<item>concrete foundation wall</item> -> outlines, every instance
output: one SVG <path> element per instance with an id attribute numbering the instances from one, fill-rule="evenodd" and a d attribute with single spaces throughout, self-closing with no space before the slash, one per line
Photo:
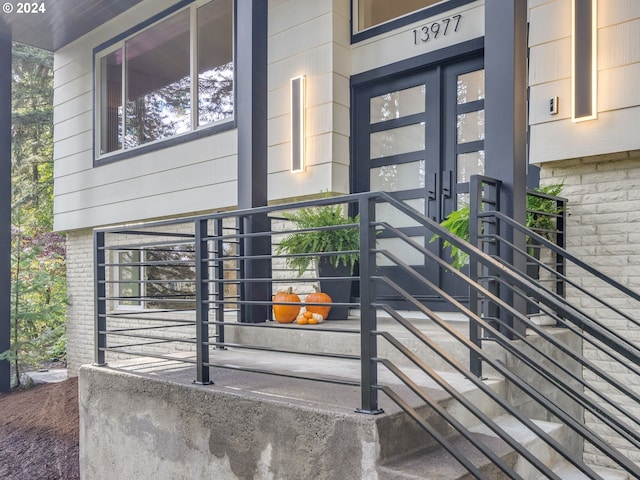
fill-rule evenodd
<path id="1" fill-rule="evenodd" d="M 151 379 L 97 367 L 83 367 L 80 371 L 79 393 L 80 407 L 80 468 L 83 480 L 120 479 L 188 480 L 197 479 L 233 480 L 306 479 L 322 480 L 376 478 L 375 465 L 377 458 L 377 433 L 374 418 L 354 413 L 321 411 L 310 407 L 287 405 L 284 400 L 246 397 L 222 388 L 180 384 L 156 378 Z"/>

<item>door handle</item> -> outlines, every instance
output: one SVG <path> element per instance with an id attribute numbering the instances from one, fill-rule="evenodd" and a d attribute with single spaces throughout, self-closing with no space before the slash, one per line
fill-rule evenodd
<path id="1" fill-rule="evenodd" d="M 438 175 L 437 172 L 431 175 L 428 179 L 427 190 L 427 196 L 428 200 L 436 200 L 437 178 Z"/>
<path id="2" fill-rule="evenodd" d="M 452 184 L 453 178 L 452 180 L 453 174 L 452 170 L 447 170 L 443 172 L 442 187 L 442 193 L 445 198 L 451 198 L 452 194 L 453 185 Z"/>
<path id="3" fill-rule="evenodd" d="M 437 221 L 437 204 L 438 204 L 437 199 L 438 172 L 434 172 L 432 175 L 428 176 L 427 181 L 427 199 L 426 203 L 427 211 L 427 217 L 431 218 L 432 220 Z"/>

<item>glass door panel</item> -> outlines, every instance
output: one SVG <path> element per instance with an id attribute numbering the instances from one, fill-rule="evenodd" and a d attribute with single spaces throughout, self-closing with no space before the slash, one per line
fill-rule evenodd
<path id="1" fill-rule="evenodd" d="M 425 85 L 419 85 L 407 89 L 391 92 L 371 98 L 370 103 L 370 124 L 381 122 L 404 117 L 425 112 Z"/>
<path id="2" fill-rule="evenodd" d="M 416 124 L 375 132 L 370 135 L 370 158 L 373 159 L 392 156 L 415 151 L 424 150 L 425 146 L 425 124 L 422 122 Z"/>

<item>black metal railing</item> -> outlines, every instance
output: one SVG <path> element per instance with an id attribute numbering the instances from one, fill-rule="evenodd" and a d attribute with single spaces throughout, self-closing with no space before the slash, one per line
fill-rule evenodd
<path id="1" fill-rule="evenodd" d="M 601 478 L 583 459 L 584 450 L 602 456 L 612 465 L 638 477 L 640 470 L 629 453 L 640 449 L 639 420 L 634 413 L 640 404 L 640 397 L 631 385 L 640 383 L 640 352 L 629 336 L 607 326 L 620 320 L 637 332 L 639 323 L 630 312 L 637 311 L 640 295 L 604 276 L 563 249 L 565 204 L 553 217 L 554 231 L 535 232 L 499 213 L 499 183 L 485 177 L 474 177 L 470 185 L 472 208 L 470 234 L 477 247 L 458 238 L 420 212 L 384 193 L 366 193 L 185 219 L 96 231 L 96 363 L 105 364 L 105 354 L 152 357 L 195 365 L 197 383 L 209 384 L 212 367 L 231 368 L 339 384 L 356 385 L 361 388 L 360 412 L 381 413 L 379 391 L 396 403 L 477 479 L 488 475 L 451 441 L 452 432 L 471 444 L 508 478 L 523 478 L 518 466 L 501 456 L 475 434 L 463 418 L 471 416 L 514 450 L 521 460 L 548 478 L 559 478 L 552 468 L 494 419 L 493 411 L 503 411 L 547 445 L 556 455 L 590 478 Z M 358 281 L 358 296 L 343 304 L 358 313 L 359 321 L 327 323 L 311 327 L 273 322 L 271 293 L 261 298 L 255 293 L 266 286 L 270 293 L 294 284 L 302 299 L 319 278 L 313 270 L 300 277 L 285 263 L 293 255 L 276 252 L 279 241 L 288 235 L 315 230 L 296 228 L 286 220 L 285 211 L 341 204 L 345 211 L 358 211 L 358 222 L 330 228 L 360 229 L 359 273 L 333 279 Z M 360 364 L 360 378 L 287 370 L 255 364 L 242 366 L 224 360 L 225 350 L 313 356 Z M 308 330 L 309 335 L 349 335 L 360 339 L 359 351 L 340 351 L 330 339 L 315 351 L 286 343 L 276 346 L 243 340 L 239 332 L 253 329 Z M 469 323 L 469 333 L 463 333 L 386 273 L 399 271 L 410 284 L 442 300 Z M 418 367 L 467 413 L 444 408 L 408 373 L 407 364 Z M 455 269 L 427 241 L 436 234 L 469 256 L 469 274 Z M 381 370 L 396 377 L 444 421 L 431 425 L 395 385 L 380 380 Z M 402 299 L 406 308 L 420 314 L 441 333 L 433 337 L 377 293 L 384 290 Z M 483 395 L 490 407 L 481 408 L 432 364 L 437 356 L 441 367 L 467 381 Z M 545 432 L 536 420 L 549 420 L 565 425 L 576 440 L 569 446 Z M 469 290 L 469 302 L 442 289 L 445 276 L 463 284 Z M 627 302 L 624 308 L 585 286 L 601 282 Z M 397 216 L 403 216 L 424 230 L 420 237 L 394 225 Z M 389 250 L 378 245 L 378 238 L 394 238 L 401 246 Z M 527 272 L 526 263 L 539 266 L 545 281 Z M 495 390 L 486 380 L 495 377 L 505 384 L 504 391 Z M 246 227 L 257 218 L 268 218 L 267 228 Z M 407 336 L 424 347 L 420 357 L 408 344 Z M 252 262 L 270 266 L 267 270 L 245 268 Z M 554 329 L 539 323 L 541 315 L 550 320 Z M 452 354 L 452 344 L 459 344 L 462 355 Z M 402 335 L 389 328 L 389 321 L 401 328 Z M 578 270 L 588 281 L 575 281 Z M 604 369 L 598 359 L 616 367 Z M 587 310 L 584 302 L 598 304 Z M 321 258 L 337 252 L 321 252 Z M 288 306 L 298 302 L 277 302 Z M 600 320 L 606 310 L 607 321 Z"/>

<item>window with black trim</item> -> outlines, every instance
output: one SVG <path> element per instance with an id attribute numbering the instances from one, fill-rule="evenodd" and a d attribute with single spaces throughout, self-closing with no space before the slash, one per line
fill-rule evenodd
<path id="1" fill-rule="evenodd" d="M 151 247 L 141 247 L 129 250 L 121 250 L 117 252 L 117 278 L 115 284 L 117 288 L 117 307 L 124 309 L 151 309 L 176 310 L 191 310 L 195 308 L 195 253 L 192 247 L 187 247 L 183 245 L 167 245 Z"/>
<path id="2" fill-rule="evenodd" d="M 378 0 L 357 0 L 357 31 L 362 31 L 389 21 L 417 11 L 427 7 L 446 2 L 448 0 L 406 0 L 400 1 Z"/>
<path id="3" fill-rule="evenodd" d="M 97 95 L 96 144 L 97 156 L 101 157 L 180 135 L 232 119 L 234 114 L 233 6 L 233 0 L 211 0 L 206 3 L 199 1 L 141 30 L 97 53 L 96 58 L 96 83 Z"/>

